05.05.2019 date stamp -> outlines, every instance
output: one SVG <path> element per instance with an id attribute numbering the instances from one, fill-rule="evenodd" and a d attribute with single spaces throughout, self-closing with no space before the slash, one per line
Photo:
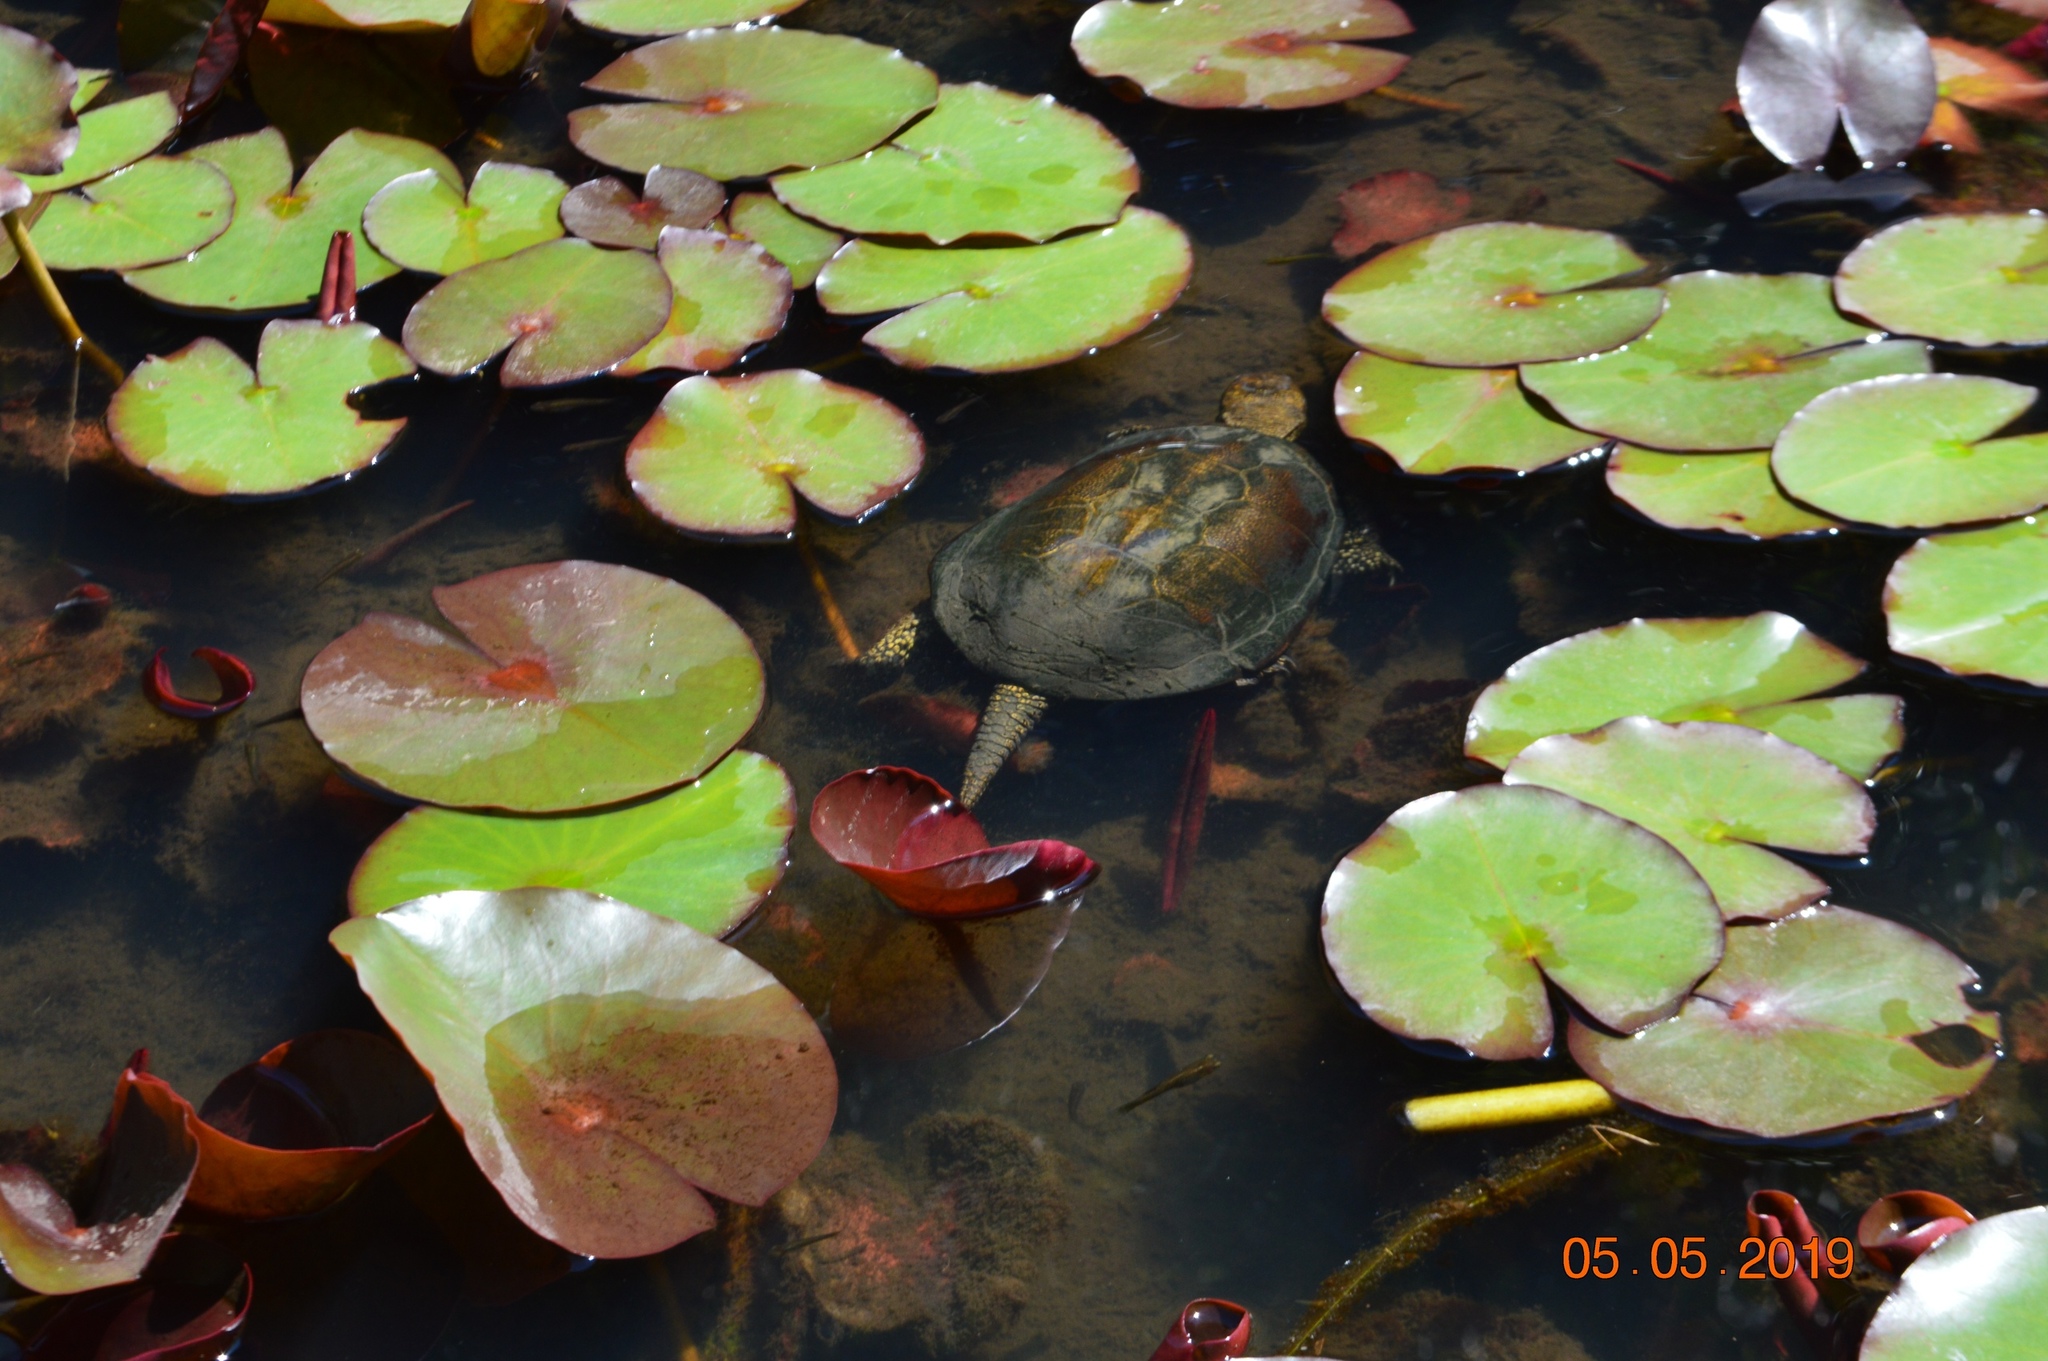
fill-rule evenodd
<path id="1" fill-rule="evenodd" d="M 1647 1266 L 1624 1263 L 1617 1236 L 1569 1237 L 1562 1247 L 1563 1274 L 1574 1280 L 1590 1277 L 1602 1280 L 1647 1274 L 1663 1281 L 1675 1278 L 1698 1280 L 1717 1273 L 1707 1254 L 1705 1236 L 1659 1237 L 1648 1246 Z M 1751 1236 L 1740 1241 L 1734 1262 L 1718 1267 L 1719 1276 L 1735 1275 L 1743 1279 L 1787 1279 L 1803 1268 L 1809 1278 L 1848 1279 L 1854 1268 L 1854 1244 L 1849 1238 L 1812 1238 L 1800 1244 L 1779 1236 L 1768 1239 Z"/>

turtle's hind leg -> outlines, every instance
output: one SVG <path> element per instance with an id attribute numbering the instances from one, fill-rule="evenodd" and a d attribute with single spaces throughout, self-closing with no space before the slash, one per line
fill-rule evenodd
<path id="1" fill-rule="evenodd" d="M 1006 683 L 997 685 L 984 710 L 968 755 L 960 795 L 960 803 L 970 808 L 978 801 L 1001 766 L 1028 734 L 1048 705 L 1047 699 L 1020 686 Z"/>

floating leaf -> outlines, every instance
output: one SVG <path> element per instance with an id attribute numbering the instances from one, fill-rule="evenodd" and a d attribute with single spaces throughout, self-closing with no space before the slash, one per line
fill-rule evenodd
<path id="1" fill-rule="evenodd" d="M 1523 657 L 1478 696 L 1466 730 L 1465 754 L 1501 767 L 1538 737 L 1591 731 L 1619 717 L 1644 716 L 1674 723 L 1695 720 L 1734 723 L 1772 733 L 1816 753 L 1857 778 L 1868 778 L 1902 742 L 1901 700 L 1884 694 L 1805 699 L 1850 680 L 1866 669 L 1864 663 L 1812 634 L 1798 621 L 1777 612 L 1730 618 L 1635 620 L 1562 639 Z"/>
<path id="2" fill-rule="evenodd" d="M 280 1045 L 220 1082 L 200 1109 L 194 1128 L 200 1151 L 199 1168 L 187 1196 L 197 1209 L 234 1218 L 261 1219 L 310 1215 L 333 1205 L 419 1133 L 438 1110 L 432 1088 L 407 1053 L 381 1036 L 350 1030 L 316 1031 Z"/>
<path id="3" fill-rule="evenodd" d="M 228 1353 L 247 1315 L 253 1292 L 250 1269 L 240 1256 L 219 1243 L 186 1232 L 165 1236 L 136 1281 L 41 1303 L 21 1302 L 9 1313 L 9 1336 L 23 1341 L 25 1357 L 36 1359 L 91 1358 L 95 1361 L 179 1361 Z"/>
<path id="4" fill-rule="evenodd" d="M 874 146 L 938 99 L 937 79 L 928 69 L 891 50 L 844 36 L 770 27 L 751 29 L 709 29 L 686 33 L 629 51 L 584 84 L 590 90 L 664 102 L 589 106 L 569 112 L 569 135 L 579 150 L 602 163 L 641 173 L 657 165 L 683 166 L 721 181 L 837 162 Z"/>
<path id="5" fill-rule="evenodd" d="M 899 907 L 916 915 L 947 920 L 994 916 L 1040 906 L 1082 891 L 1099 873 L 1099 865 L 1078 848 L 1048 839 L 991 847 L 976 817 L 929 777 L 908 769 L 880 767 L 843 776 L 824 787 L 814 801 L 810 817 L 811 835 L 832 859 L 870 882 Z"/>
<path id="6" fill-rule="evenodd" d="M 1550 1051 L 1554 1027 L 1546 980 L 1607 1026 L 1631 1031 L 1667 1016 L 1722 956 L 1722 918 L 1706 885 L 1679 853 L 1645 829 L 1552 790 L 1492 784 L 1428 797 L 1400 808 L 1340 863 L 1330 880 L 1322 908 L 1322 943 L 1337 980 L 1372 1020 L 1408 1039 L 1448 1042 L 1486 1059 L 1536 1058 Z"/>
<path id="7" fill-rule="evenodd" d="M 1334 253 L 1346 259 L 1362 255 L 1380 245 L 1395 245 L 1457 225 L 1470 213 L 1471 195 L 1463 189 L 1444 189 L 1432 175 L 1414 170 L 1394 170 L 1355 182 L 1336 196 L 1344 221 L 1331 243 Z"/>
<path id="8" fill-rule="evenodd" d="M 1769 450 L 1698 454 L 1673 454 L 1622 444 L 1610 455 L 1605 480 L 1615 496 L 1657 524 L 1678 530 L 1713 531 L 1759 540 L 1836 531 L 1840 523 L 1787 500 L 1771 476 Z"/>
<path id="9" fill-rule="evenodd" d="M 832 516 L 859 520 L 907 488 L 923 468 L 924 441 L 915 423 L 893 404 L 862 390 L 834 383 L 805 370 L 785 370 L 730 379 L 691 378 L 675 385 L 629 447 L 625 467 L 635 495 L 658 516 L 686 532 L 717 538 L 790 538 L 798 527 L 798 496 Z"/>
<path id="10" fill-rule="evenodd" d="M 1630 1036 L 1608 1036 L 1574 1019 L 1570 1028 L 1570 1051 L 1583 1070 L 1623 1100 L 1720 1129 L 1766 1138 L 1789 1138 L 1939 1106 L 1973 1091 L 1995 1062 L 1989 1045 L 1973 1063 L 1946 1067 L 1915 1044 L 1915 1038 L 1944 1027 L 1967 1026 L 1995 1042 L 1998 1018 L 1970 1008 L 1962 993 L 1977 982 L 1975 973 L 1939 944 L 1897 923 L 1842 908 L 1817 906 L 1778 922 L 1728 929 L 1726 957 L 1673 1018 Z"/>
<path id="11" fill-rule="evenodd" d="M 1681 852 L 1706 881 L 1726 919 L 1777 918 L 1807 906 L 1827 893 L 1827 882 L 1763 846 L 1829 855 L 1857 855 L 1866 851 L 1876 822 L 1872 802 L 1859 783 L 1825 760 L 1775 736 L 1733 724 L 1705 722 L 1666 724 L 1645 718 L 1624 718 L 1585 734 L 1546 737 L 1524 749 L 1506 768 L 1504 782 L 1552 788 L 1644 827 Z"/>
<path id="12" fill-rule="evenodd" d="M 629 376 L 663 368 L 705 371 L 723 369 L 735 363 L 750 347 L 781 332 L 793 294 L 790 273 L 759 246 L 715 231 L 668 227 L 661 231 L 658 256 L 674 295 L 669 316 L 661 332 L 617 367 L 621 375 Z"/>
<path id="13" fill-rule="evenodd" d="M 1953 1232 L 1912 1263 L 1903 1274 L 1899 1287 L 1882 1301 L 1861 1341 L 1860 1361 L 2020 1361 L 2038 1351 L 2048 1312 L 2048 1207 L 2036 1206 L 1987 1217 Z"/>
<path id="14" fill-rule="evenodd" d="M 384 832 L 359 861 L 349 887 L 350 911 L 360 917 L 412 900 L 453 889 L 497 890 L 533 886 L 580 889 L 603 894 L 717 937 L 744 922 L 783 876 L 795 814 L 794 793 L 782 769 L 766 757 L 740 750 L 695 780 L 658 797 L 593 813 L 531 817 L 471 813 L 430 807 L 415 808 Z"/>
<path id="15" fill-rule="evenodd" d="M 403 350 L 368 324 L 275 319 L 263 328 L 255 369 L 220 341 L 204 336 L 167 357 L 149 357 L 131 373 L 112 399 L 107 422 L 114 444 L 130 462 L 190 493 L 212 496 L 277 496 L 351 477 L 376 461 L 406 424 L 404 420 L 367 421 L 347 403 L 350 393 L 415 371 Z"/>
<path id="16" fill-rule="evenodd" d="M 771 187 L 785 204 L 801 215 L 846 231 L 924 236 L 941 245 L 973 235 L 1016 236 L 1038 243 L 1075 228 L 1114 223 L 1140 182 L 1135 158 L 1101 123 L 1046 96 L 1027 97 L 974 82 L 942 86 L 934 110 L 888 143 L 855 160 L 775 177 Z"/>
<path id="17" fill-rule="evenodd" d="M 357 130 L 345 133 L 324 149 L 294 187 L 291 178 L 291 161 L 283 136 L 273 127 L 204 144 L 187 155 L 220 168 L 234 187 L 236 208 L 229 229 L 194 257 L 129 273 L 123 278 L 142 293 L 174 306 L 232 311 L 273 310 L 311 302 L 318 291 L 331 238 L 337 230 L 359 230 L 364 207 L 377 190 L 399 176 L 421 168 L 439 172 L 452 184 L 461 180 L 448 158 L 422 141 Z M 397 273 L 397 267 L 372 249 L 357 251 L 358 287 L 367 287 Z"/>
<path id="18" fill-rule="evenodd" d="M 424 368 L 451 377 L 473 372 L 505 352 L 498 380 L 507 388 L 554 385 L 604 373 L 626 360 L 660 332 L 670 312 L 672 291 L 660 264 L 642 251 L 604 249 L 578 239 L 555 240 L 471 268 L 442 280 L 413 306 L 404 326 L 405 347 Z"/>
<path id="19" fill-rule="evenodd" d="M 1827 392 L 1800 411 L 1779 438 L 1771 459 L 1772 473 L 1787 493 L 1825 513 L 1847 520 L 1896 528 L 1930 527 L 2005 518 L 2030 512 L 2048 504 L 2048 433 L 1988 439 L 2033 406 L 2038 390 L 1990 377 L 1943 373 L 1871 379 Z"/>
<path id="20" fill-rule="evenodd" d="M 1645 269 L 1647 263 L 1619 238 L 1608 233 L 1521 223 L 1487 223 L 1457 228 L 1397 246 L 1345 275 L 1324 295 L 1324 318 L 1355 344 L 1392 358 L 1469 367 L 1495 367 L 1531 361 L 1574 358 L 1623 344 L 1646 331 L 1665 306 L 1662 290 L 1652 287 L 1595 287 Z"/>
<path id="21" fill-rule="evenodd" d="M 82 1216 L 38 1173 L 23 1164 L 0 1165 L 0 1265 L 22 1288 L 43 1295 L 66 1295 L 137 1280 L 183 1202 L 199 1157 L 191 1108 L 167 1084 L 147 1072 L 147 1051 L 137 1052 L 119 1078 L 85 1212 Z"/>
<path id="22" fill-rule="evenodd" d="M 450 29 L 461 23 L 469 0 L 269 0 L 263 16 L 271 23 L 389 32 L 419 32 Z"/>
<path id="23" fill-rule="evenodd" d="M 1894 563 L 1885 583 L 1884 601 L 1889 643 L 1894 652 L 1924 660 L 1957 675 L 1998 677 L 2048 689 L 2048 518 L 2030 516 L 1990 529 L 1924 537 Z"/>
<path id="24" fill-rule="evenodd" d="M 1098 78 L 1123 77 L 1137 82 L 1151 98 L 1186 107 L 1290 109 L 1341 102 L 1390 82 L 1407 66 L 1407 56 L 1352 44 L 1360 40 L 1400 36 L 1414 31 L 1406 15 L 1392 0 L 1170 0 L 1166 3 L 1103 0 L 1084 13 L 1073 31 L 1072 48 L 1083 67 Z"/>
<path id="25" fill-rule="evenodd" d="M 1648 332 L 1620 349 L 1567 362 L 1524 366 L 1523 381 L 1572 423 L 1642 445 L 1675 450 L 1743 450 L 1768 446 L 1800 407 L 1833 387 L 1882 375 L 1929 372 L 1927 346 L 1914 341 L 1890 341 L 1839 314 L 1830 300 L 1828 280 L 1810 273 L 1771 276 L 1702 271 L 1666 280 L 1667 308 Z"/>
<path id="26" fill-rule="evenodd" d="M 378 250 L 400 267 L 444 276 L 564 235 L 558 211 L 568 186 L 550 171 L 524 165 L 487 161 L 477 168 L 466 200 L 459 187 L 432 170 L 417 171 L 394 179 L 369 200 L 363 213 L 363 231 Z"/>
<path id="27" fill-rule="evenodd" d="M 174 157 L 150 157 L 73 191 L 53 195 L 30 235 L 49 268 L 64 270 L 124 270 L 181 259 L 221 236 L 229 227 L 235 208 L 235 195 L 225 175 L 205 161 Z"/>
<path id="28" fill-rule="evenodd" d="M 79 140 L 76 150 L 65 160 L 62 171 L 50 176 L 24 175 L 20 177 L 35 193 L 52 193 L 91 182 L 137 162 L 166 143 L 179 127 L 178 107 L 168 94 L 158 91 L 88 111 L 78 119 Z"/>
<path id="29" fill-rule="evenodd" d="M 1169 219 L 1143 208 L 1130 208 L 1116 225 L 1036 246 L 983 249 L 901 249 L 859 239 L 840 251 L 818 275 L 818 297 L 828 311 L 847 315 L 910 308 L 867 332 L 864 341 L 906 368 L 944 367 L 975 372 L 1010 372 L 1058 363 L 1114 343 L 1140 331 L 1180 296 L 1192 272 L 1192 253 L 1186 235 Z"/>
<path id="30" fill-rule="evenodd" d="M 1938 99 L 1923 141 L 1949 145 L 1956 151 L 1981 154 L 1983 145 L 1960 105 L 2006 117 L 2035 119 L 2048 118 L 2048 85 L 2037 72 L 1994 51 L 1945 38 L 1930 39 L 1936 75 Z"/>
<path id="31" fill-rule="evenodd" d="M 1899 0 L 1776 0 L 1763 8 L 1747 40 L 1737 72 L 1737 92 L 1750 130 L 1777 159 L 1800 169 L 1817 169 L 1826 156 L 1839 118 L 1854 149 L 1866 164 L 1895 165 L 1915 146 L 1932 115 L 1938 86 L 1927 36 Z"/>
<path id="32" fill-rule="evenodd" d="M 719 28 L 769 19 L 798 8 L 805 0 L 570 0 L 568 10 L 580 23 L 603 32 L 640 37 L 666 36 L 701 28 Z"/>
<path id="33" fill-rule="evenodd" d="M 728 214 L 732 234 L 756 241 L 789 270 L 794 288 L 811 287 L 825 263 L 846 243 L 847 237 L 794 215 L 770 193 L 750 192 L 735 196 Z"/>
<path id="34" fill-rule="evenodd" d="M 394 793 L 434 803 L 542 812 L 587 808 L 628 799 L 695 779 L 731 749 L 753 724 L 765 696 L 760 661 L 740 627 L 703 596 L 668 579 L 623 566 L 568 560 L 507 569 L 433 591 L 434 605 L 461 637 L 397 614 L 372 613 L 315 657 L 301 686 L 304 721 L 332 759 Z"/>
<path id="35" fill-rule="evenodd" d="M 1943 1238 L 1975 1222 L 1975 1216 L 1957 1202 L 1936 1192 L 1908 1190 L 1890 1193 L 1871 1203 L 1858 1219 L 1855 1236 L 1858 1245 L 1877 1269 L 1897 1276 Z"/>
<path id="36" fill-rule="evenodd" d="M 626 184 L 611 176 L 582 183 L 570 190 L 560 205 L 560 221 L 573 234 L 601 245 L 656 250 L 663 227 L 702 228 L 711 226 L 726 203 L 724 187 L 716 181 L 685 168 L 657 166 L 646 173 L 644 195 L 636 195 Z"/>
<path id="37" fill-rule="evenodd" d="M 1526 473 L 1601 447 L 1604 441 L 1556 421 L 1533 406 L 1521 390 L 1515 369 L 1456 369 L 1405 363 L 1365 352 L 1355 355 L 1337 378 L 1336 411 L 1339 425 L 1349 437 L 1382 449 L 1408 474 L 1433 475 L 1485 470 Z"/>
<path id="38" fill-rule="evenodd" d="M 2048 218 L 2031 212 L 1946 215 L 1909 219 L 1868 237 L 1842 261 L 1834 288 L 1839 306 L 1892 331 L 1966 345 L 2048 345 Z"/>
<path id="39" fill-rule="evenodd" d="M 757 1206 L 796 1177 L 823 1148 L 836 1110 L 837 1075 L 822 1037 L 801 1004 L 766 971 L 732 949 L 684 925 L 594 894 L 529 887 L 504 893 L 453 891 L 345 922 L 330 938 L 355 967 L 364 990 L 427 1071 L 479 1164 L 517 1215 L 538 1233 L 585 1256 L 624 1257 L 655 1253 L 716 1225 L 706 1193 Z"/>
<path id="40" fill-rule="evenodd" d="M 0 91 L 6 91 L 0 102 L 0 198 L 7 197 L 8 182 L 19 188 L 15 174 L 58 175 L 79 144 L 81 135 L 70 104 L 77 85 L 77 71 L 47 42 L 12 27 L 0 26 Z"/>

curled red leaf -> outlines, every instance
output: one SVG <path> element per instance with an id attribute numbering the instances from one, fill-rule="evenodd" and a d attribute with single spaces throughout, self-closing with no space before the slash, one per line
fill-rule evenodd
<path id="1" fill-rule="evenodd" d="M 1397 169 L 1358 181 L 1339 193 L 1338 201 L 1344 220 L 1331 245 L 1340 258 L 1357 257 L 1379 246 L 1399 244 L 1463 222 L 1471 206 L 1470 194 L 1463 190 L 1447 190 L 1429 173 Z"/>
<path id="2" fill-rule="evenodd" d="M 250 1272 L 242 1258 L 219 1243 L 184 1233 L 165 1236 L 137 1281 L 53 1300 L 9 1321 L 26 1341 L 23 1356 L 29 1361 L 201 1361 L 224 1354 L 246 1319 L 254 1290 Z"/>
<path id="3" fill-rule="evenodd" d="M 1856 1231 L 1857 1242 L 1870 1262 L 1894 1276 L 1903 1272 L 1915 1259 L 1952 1233 L 1976 1221 L 1970 1211 L 1948 1197 L 1930 1191 L 1910 1190 L 1885 1195 L 1873 1203 L 1859 1220 Z"/>
<path id="4" fill-rule="evenodd" d="M 157 650 L 144 676 L 144 689 L 149 698 L 163 711 L 174 716 L 198 720 L 221 717 L 240 707 L 255 692 L 256 682 L 251 669 L 237 657 L 215 648 L 199 647 L 191 654 L 210 668 L 219 680 L 222 692 L 216 701 L 204 701 L 185 697 L 176 691 L 164 649 Z"/>
<path id="5" fill-rule="evenodd" d="M 1249 1345 L 1252 1316 L 1244 1307 L 1225 1300 L 1204 1298 L 1193 1301 L 1182 1310 L 1153 1354 L 1150 1361 L 1222 1361 L 1243 1356 Z"/>
<path id="6" fill-rule="evenodd" d="M 1025 841 L 991 848 L 980 823 L 939 784 L 916 771 L 894 767 L 879 767 L 842 776 L 819 792 L 811 812 L 811 834 L 829 855 L 873 884 L 898 907 L 919 916 L 955 919 L 993 916 L 1048 902 L 1081 890 L 1099 874 L 1099 865 L 1075 846 L 1052 840 Z"/>

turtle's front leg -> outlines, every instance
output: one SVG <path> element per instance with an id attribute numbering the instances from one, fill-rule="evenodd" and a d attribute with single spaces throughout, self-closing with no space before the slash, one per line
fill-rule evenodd
<path id="1" fill-rule="evenodd" d="M 918 640 L 921 618 L 921 610 L 912 610 L 892 625 L 875 643 L 859 656 L 858 661 L 864 665 L 873 666 L 908 662 Z"/>
<path id="2" fill-rule="evenodd" d="M 996 686 L 983 712 L 967 759 L 959 801 L 970 808 L 978 801 L 1001 766 L 1029 733 L 1048 705 L 1047 699 L 1018 685 L 1004 683 Z"/>

